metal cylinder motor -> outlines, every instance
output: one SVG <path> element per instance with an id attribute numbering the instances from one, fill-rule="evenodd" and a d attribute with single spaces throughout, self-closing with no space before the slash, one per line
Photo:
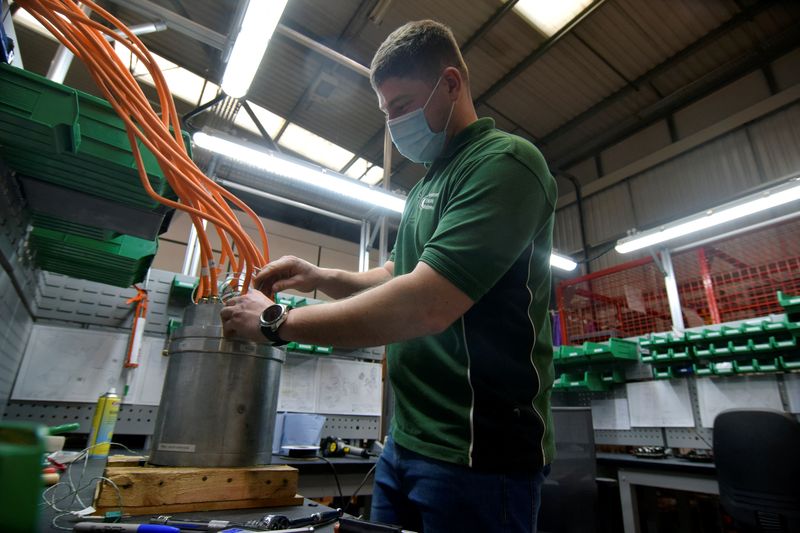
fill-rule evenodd
<path id="1" fill-rule="evenodd" d="M 187 308 L 182 328 L 175 331 L 169 346 L 169 361 L 154 432 L 149 462 L 154 465 L 212 467 L 250 466 L 270 463 L 280 375 L 286 353 L 267 345 L 223 337 L 220 317 L 221 303 L 201 303 Z"/>

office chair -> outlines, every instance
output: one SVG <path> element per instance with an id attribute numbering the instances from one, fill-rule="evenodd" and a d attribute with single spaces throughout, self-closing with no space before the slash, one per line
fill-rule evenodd
<path id="1" fill-rule="evenodd" d="M 713 447 L 722 507 L 740 526 L 750 531 L 763 532 L 800 532 L 800 423 L 790 415 L 772 410 L 740 409 L 721 412 L 714 420 L 713 435 Z"/>
<path id="2" fill-rule="evenodd" d="M 538 520 L 538 532 L 543 533 L 584 533 L 596 531 L 596 524 L 598 492 L 596 480 L 596 467 L 594 437 L 591 409 L 587 407 L 553 407 L 552 412 L 555 434 L 556 456 L 551 466 L 551 472 L 541 488 L 541 505 Z"/>

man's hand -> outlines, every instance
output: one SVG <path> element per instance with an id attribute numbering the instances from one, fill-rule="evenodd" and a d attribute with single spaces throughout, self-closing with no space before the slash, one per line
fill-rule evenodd
<path id="1" fill-rule="evenodd" d="M 254 286 L 265 294 L 269 294 L 288 289 L 295 289 L 301 292 L 310 292 L 318 288 L 322 280 L 322 269 L 306 261 L 293 256 L 284 256 L 270 263 L 259 272 L 254 281 Z"/>
<path id="2" fill-rule="evenodd" d="M 260 314 L 274 302 L 257 290 L 251 290 L 244 295 L 235 297 L 225 302 L 225 306 L 220 313 L 223 326 L 223 333 L 225 337 L 233 337 L 244 338 L 257 342 L 264 342 L 265 338 L 260 329 Z"/>

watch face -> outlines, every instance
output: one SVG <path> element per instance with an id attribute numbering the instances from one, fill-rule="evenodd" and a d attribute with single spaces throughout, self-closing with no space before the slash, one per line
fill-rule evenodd
<path id="1" fill-rule="evenodd" d="M 279 319 L 283 312 L 283 306 L 276 304 L 270 306 L 263 311 L 262 316 L 262 320 L 267 323 L 272 323 Z"/>

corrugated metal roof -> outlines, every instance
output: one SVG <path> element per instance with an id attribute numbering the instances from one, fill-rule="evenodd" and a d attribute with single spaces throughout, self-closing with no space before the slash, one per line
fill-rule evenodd
<path id="1" fill-rule="evenodd" d="M 361 0 L 336 0 L 336 2 L 321 2 L 317 0 L 292 0 L 287 5 L 281 22 L 296 29 L 302 28 L 303 32 L 329 47 L 335 47 L 339 36 L 359 7 Z"/>
<path id="2" fill-rule="evenodd" d="M 151 50 L 189 70 L 218 82 L 221 74 L 221 53 L 214 48 L 200 43 L 171 29 L 160 32 L 143 35 L 142 40 Z M 210 2 L 202 1 L 177 3 L 167 0 L 159 0 L 155 3 L 216 32 L 228 36 L 239 0 L 222 0 Z M 109 2 L 100 2 L 104 7 L 128 25 L 155 21 L 155 19 L 142 16 L 131 10 Z"/>
<path id="3" fill-rule="evenodd" d="M 608 0 L 489 100 L 483 110 L 496 117 L 503 127 L 526 136 L 544 137 L 581 115 L 581 121 L 540 145 L 549 162 L 557 161 L 613 127 L 627 123 L 635 125 L 641 110 L 752 50 L 757 41 L 766 39 L 800 20 L 799 3 L 775 2 L 773 6 L 758 1 L 756 16 L 662 72 L 647 83 L 628 91 L 629 83 L 680 52 L 741 11 L 736 0 Z M 380 142 L 368 143 L 383 127 L 368 85 L 279 34 L 273 40 L 250 95 L 255 102 L 284 117 L 296 107 L 296 123 L 356 153 L 366 148 L 373 160 L 381 155 Z M 502 5 L 501 0 L 480 0 L 467 3 L 450 0 L 391 0 L 380 21 L 367 18 L 377 3 L 360 0 L 329 2 L 290 0 L 282 22 L 330 47 L 338 48 L 361 63 L 368 64 L 375 49 L 394 28 L 410 20 L 433 18 L 451 26 L 459 42 L 465 43 Z M 512 9 L 464 55 L 471 70 L 473 97 L 478 97 L 545 41 L 543 37 Z M 197 73 L 219 79 L 219 53 L 170 30 L 145 37 L 155 51 Z M 211 2 L 207 0 L 184 3 L 179 10 L 171 0 L 158 0 L 160 4 L 220 33 L 227 33 L 238 0 Z M 301 98 L 323 68 L 340 79 L 328 100 Z M 585 118 L 580 114 L 622 90 L 624 95 Z M 122 7 L 111 6 L 123 19 L 133 22 L 143 20 Z M 403 172 L 395 182 L 410 187 Z"/>
<path id="4" fill-rule="evenodd" d="M 253 84 L 257 89 L 250 91 L 249 97 L 256 103 L 285 118 L 310 82 L 311 83 L 322 64 L 321 57 L 308 49 L 284 37 L 276 36 L 271 42 L 267 53 L 258 71 Z"/>
<path id="5" fill-rule="evenodd" d="M 548 53 L 523 72 L 512 82 L 490 99 L 490 104 L 521 123 L 531 125 L 531 131 L 545 134 L 573 116 L 569 110 L 585 109 L 606 95 L 621 87 L 625 82 L 573 36 L 567 36 Z"/>
<path id="6" fill-rule="evenodd" d="M 589 144 L 624 126 L 634 129 L 646 125 L 641 116 L 663 104 L 663 98 L 692 90 L 742 58 L 754 57 L 778 37 L 796 31 L 800 17 L 800 2 L 759 0 L 607 0 L 566 35 L 489 99 L 478 111 L 495 117 L 501 128 L 534 138 L 549 162 L 567 163 Z M 293 122 L 354 152 L 362 152 L 373 162 L 381 163 L 383 119 L 375 104 L 375 98 L 367 81 L 283 36 L 276 33 L 249 96 L 256 103 L 284 117 L 293 112 Z M 282 22 L 366 65 L 381 42 L 394 28 L 410 20 L 433 18 L 451 26 L 460 44 L 466 42 L 502 5 L 501 0 L 405 0 L 390 0 L 381 21 L 369 20 L 370 11 L 379 3 L 374 0 L 344 0 L 333 2 L 290 0 Z M 544 42 L 544 38 L 511 10 L 464 55 L 471 70 L 473 96 L 478 98 Z M 216 82 L 222 70 L 220 52 L 171 30 L 143 37 L 154 52 Z M 157 0 L 158 4 L 217 32 L 227 35 L 239 0 L 196 0 L 192 1 Z M 789 134 L 774 140 L 768 127 L 752 126 L 753 140 L 769 177 L 782 170 L 772 159 L 793 153 Z M 718 182 L 695 176 L 684 185 L 679 177 L 674 183 L 691 193 L 684 206 L 711 197 L 710 184 Z M 401 164 L 396 151 L 394 184 L 408 189 L 425 172 L 419 165 Z M 629 208 L 621 220 L 603 221 L 598 213 L 592 237 L 597 240 L 631 226 Z M 46 70 L 52 55 L 52 46 L 40 46 L 42 57 L 34 50 L 21 50 L 27 64 Z M 654 191 L 672 181 L 674 175 L 661 169 L 661 178 L 641 178 L 638 186 Z M 130 25 L 145 20 L 129 10 L 107 1 L 103 4 Z M 321 77 L 331 76 L 336 82 L 329 97 L 317 97 L 311 93 Z M 718 192 L 747 186 L 752 182 L 735 172 L 730 183 L 720 183 Z M 714 29 L 731 26 L 730 30 L 710 39 L 706 38 Z M 569 243 L 573 231 L 565 227 L 559 239 Z M 646 205 L 645 212 L 666 216 L 657 206 Z M 613 192 L 606 199 L 613 207 L 619 192 Z M 634 86 L 630 83 L 647 74 L 649 79 Z M 751 160 L 735 163 L 749 169 Z M 22 32 L 21 40 L 38 41 Z M 600 206 L 601 200 L 592 198 L 586 202 Z M 754 16 L 744 16 L 742 9 L 753 10 Z M 783 121 L 775 127 L 794 127 Z M 81 72 L 75 68 L 71 80 Z"/>
<path id="7" fill-rule="evenodd" d="M 477 98 L 506 73 L 512 69 L 529 54 L 544 42 L 545 38 L 533 28 L 523 18 L 512 12 L 507 14 L 473 46 L 466 52 L 465 59 L 471 72 L 471 86 L 473 97 Z"/>

